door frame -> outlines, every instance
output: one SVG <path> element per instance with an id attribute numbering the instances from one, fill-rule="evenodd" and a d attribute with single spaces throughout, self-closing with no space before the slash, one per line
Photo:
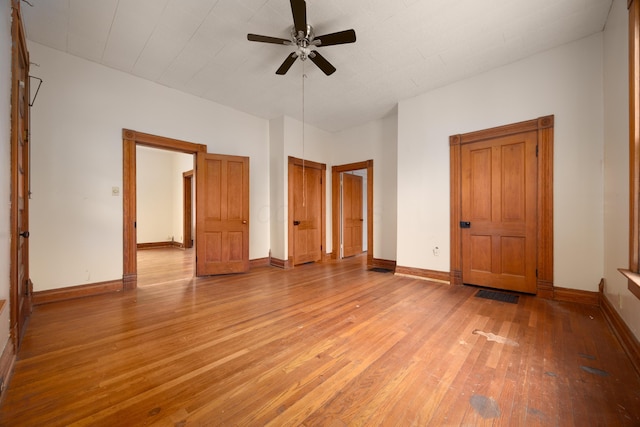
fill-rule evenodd
<path id="1" fill-rule="evenodd" d="M 193 247 L 193 236 L 192 232 L 193 228 L 193 185 L 194 171 L 193 169 L 189 171 L 183 172 L 183 248 L 188 249 Z"/>
<path id="2" fill-rule="evenodd" d="M 288 156 L 288 216 L 287 225 L 288 235 L 288 268 L 294 267 L 294 231 L 293 227 L 294 207 L 294 196 L 293 189 L 295 180 L 294 175 L 294 170 L 292 166 L 302 166 L 321 170 L 321 261 L 325 261 L 327 256 L 326 251 L 326 164 L 311 161 Z"/>
<path id="3" fill-rule="evenodd" d="M 372 269 L 375 265 L 373 255 L 373 246 L 374 242 L 373 229 L 373 188 L 374 164 L 373 160 L 359 162 L 334 166 L 332 168 L 332 247 L 333 245 L 332 259 L 340 259 L 336 249 L 340 243 L 340 232 L 339 228 L 340 220 L 340 209 L 342 201 L 340 195 L 340 173 L 366 169 L 367 171 L 367 267 Z"/>
<path id="4" fill-rule="evenodd" d="M 30 102 L 29 55 L 19 1 L 11 0 L 12 21 L 11 28 L 12 47 L 11 60 L 11 93 L 10 172 L 10 243 L 9 280 L 10 338 L 14 355 L 19 347 L 22 335 L 25 331 L 28 315 L 22 319 L 22 312 L 30 313 L 32 308 L 32 285 L 29 275 L 29 247 L 28 234 L 23 238 L 20 233 L 29 231 L 30 166 L 28 153 L 26 161 L 23 157 L 23 182 L 20 182 L 18 168 L 18 147 L 21 137 L 24 141 L 24 150 L 30 151 L 31 138 L 30 125 Z M 19 135 L 17 129 L 20 104 L 20 81 L 18 77 L 20 55 L 26 64 L 26 77 L 24 83 L 24 93 L 26 100 L 23 106 L 25 113 L 23 118 L 26 135 Z M 22 224 L 24 229 L 19 230 L 19 187 L 21 183 L 26 190 L 23 194 L 24 207 L 22 213 L 25 217 Z M 23 262 L 25 283 L 20 283 L 19 258 L 20 239 L 24 239 L 22 245 Z M 22 285 L 22 294 L 23 300 L 22 305 L 20 298 Z M 1 311 L 5 306 L 3 302 L 0 307 Z"/>
<path id="5" fill-rule="evenodd" d="M 127 129 L 122 129 L 123 145 L 123 289 L 128 290 L 137 288 L 137 246 L 136 223 L 137 214 L 136 179 L 136 145 L 190 154 L 206 153 L 207 146 L 170 138 L 158 136 Z"/>
<path id="6" fill-rule="evenodd" d="M 553 269 L 553 153 L 554 131 L 554 115 L 549 115 L 526 121 L 463 134 L 453 135 L 449 138 L 450 155 L 450 284 L 463 285 L 462 268 L 462 241 L 459 223 L 462 219 L 461 188 L 462 183 L 461 150 L 462 145 L 524 132 L 537 131 L 537 153 L 538 157 L 537 176 L 537 280 L 537 295 L 544 298 L 553 298 L 554 294 Z"/>

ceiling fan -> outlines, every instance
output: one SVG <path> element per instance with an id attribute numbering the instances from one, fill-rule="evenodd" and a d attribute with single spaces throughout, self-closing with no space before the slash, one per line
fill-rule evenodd
<path id="1" fill-rule="evenodd" d="M 249 41 L 296 46 L 296 50 L 289 55 L 275 73 L 281 75 L 285 75 L 297 59 L 304 61 L 308 58 L 324 72 L 327 76 L 333 74 L 337 69 L 316 50 L 312 48 L 351 43 L 356 42 L 356 32 L 352 29 L 346 30 L 315 37 L 313 27 L 307 23 L 306 8 L 306 4 L 305 0 L 290 0 L 294 24 L 291 30 L 291 38 L 287 39 L 253 34 L 248 34 L 247 37 Z"/>

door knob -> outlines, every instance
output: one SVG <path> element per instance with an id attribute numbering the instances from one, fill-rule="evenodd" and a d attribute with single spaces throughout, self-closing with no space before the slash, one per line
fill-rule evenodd
<path id="1" fill-rule="evenodd" d="M 471 228 L 471 222 L 465 221 L 460 221 L 460 228 Z"/>
<path id="2" fill-rule="evenodd" d="M 300 225 L 300 221 L 293 221 L 293 225 L 296 226 Z"/>
<path id="3" fill-rule="evenodd" d="M 243 224 L 247 224 L 247 220 L 243 220 L 242 223 Z"/>
<path id="4" fill-rule="evenodd" d="M 24 238 L 28 238 L 30 234 L 29 231 L 25 231 L 19 234 L 19 235 Z"/>

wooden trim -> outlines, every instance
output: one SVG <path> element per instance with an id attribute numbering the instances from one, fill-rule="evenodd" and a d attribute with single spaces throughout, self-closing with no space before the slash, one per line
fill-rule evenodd
<path id="1" fill-rule="evenodd" d="M 368 261 L 368 268 L 381 268 L 395 272 L 397 267 L 396 265 L 396 261 L 390 260 L 380 259 L 376 258 L 372 258 L 372 261 L 369 263 Z"/>
<path id="2" fill-rule="evenodd" d="M 640 376 L 640 343 L 637 339 L 604 293 L 601 285 L 599 297 L 600 308 L 606 321 L 628 356 L 633 366 Z"/>
<path id="3" fill-rule="evenodd" d="M 395 274 L 398 275 L 417 278 L 432 281 L 443 283 L 450 284 L 450 273 L 446 272 L 408 267 L 401 266 L 397 266 L 395 270 Z"/>
<path id="4" fill-rule="evenodd" d="M 640 274 L 631 271 L 626 269 L 618 269 L 618 271 L 622 273 L 628 280 L 628 288 L 630 292 L 640 299 Z"/>
<path id="5" fill-rule="evenodd" d="M 149 134 L 127 129 L 123 129 L 122 132 L 123 139 L 134 140 L 137 144 L 149 147 L 190 154 L 194 154 L 200 152 L 206 152 L 207 146 L 203 144 L 199 144 L 181 140 Z"/>
<path id="6" fill-rule="evenodd" d="M 537 216 L 538 214 L 537 233 L 537 295 L 543 298 L 551 298 L 552 294 L 549 289 L 553 290 L 554 284 L 553 246 L 554 232 L 553 180 L 554 124 L 554 116 L 547 116 L 538 119 L 538 203 Z"/>
<path id="7" fill-rule="evenodd" d="M 34 292 L 34 305 L 39 305 L 61 301 L 86 297 L 114 292 L 119 292 L 123 290 L 123 280 L 116 280 L 112 281 L 107 281 L 98 283 L 75 286 L 43 291 Z"/>
<path id="8" fill-rule="evenodd" d="M 136 206 L 136 145 L 140 144 L 148 147 L 162 149 L 190 154 L 206 153 L 206 145 L 193 143 L 154 135 L 148 134 L 127 129 L 122 129 L 123 145 L 123 283 L 124 289 L 134 289 L 137 285 L 137 259 L 136 255 L 137 247 L 136 222 L 137 215 Z"/>
<path id="9" fill-rule="evenodd" d="M 270 259 L 267 257 L 263 257 L 265 258 L 262 258 L 250 260 L 250 268 L 268 267 L 270 264 Z"/>
<path id="10" fill-rule="evenodd" d="M 184 246 L 182 243 L 174 241 L 166 241 L 164 242 L 157 242 L 139 243 L 136 245 L 138 250 L 143 250 L 163 248 L 171 247 L 176 248 L 183 248 Z"/>
<path id="11" fill-rule="evenodd" d="M 288 269 L 292 268 L 290 260 L 283 260 L 271 257 L 269 261 L 271 266 L 283 269 Z"/>
<path id="12" fill-rule="evenodd" d="M 332 259 L 338 259 L 340 255 L 339 247 L 340 243 L 340 205 L 341 201 L 340 194 L 340 174 L 344 172 L 367 169 L 367 264 L 369 268 L 375 267 L 373 258 L 374 250 L 373 213 L 373 197 L 374 190 L 373 186 L 374 172 L 374 167 L 373 160 L 366 161 L 334 166 L 332 168 L 332 246 L 333 250 Z"/>
<path id="13" fill-rule="evenodd" d="M 9 384 L 12 376 L 16 360 L 16 353 L 14 345 L 11 340 L 7 340 L 7 342 L 0 358 L 0 403 L 4 395 L 4 391 Z"/>
<path id="14" fill-rule="evenodd" d="M 562 288 L 558 287 L 554 287 L 554 292 L 553 299 L 557 301 L 576 303 L 580 304 L 598 306 L 599 304 L 599 292 L 594 292 L 581 290 Z"/>
<path id="15" fill-rule="evenodd" d="M 629 0 L 628 4 L 629 14 L 628 34 L 629 76 L 629 199 L 629 271 L 640 273 L 640 147 L 640 26 L 640 1 Z M 630 280 L 627 285 L 631 293 L 640 299 L 640 294 L 635 283 Z"/>
<path id="16" fill-rule="evenodd" d="M 24 156 L 25 152 L 29 154 L 31 145 L 30 112 L 30 81 L 29 76 L 30 60 L 21 8 L 21 2 L 17 0 L 11 0 L 11 11 L 12 15 L 11 32 L 12 45 L 11 54 L 11 74 L 10 83 L 11 87 L 10 102 L 11 113 L 10 120 L 11 124 L 10 139 L 10 168 L 9 233 L 10 237 L 9 250 L 9 329 L 14 348 L 19 349 L 22 336 L 26 329 L 26 322 L 33 304 L 30 286 L 29 257 L 29 238 L 24 238 L 20 249 L 20 233 L 29 230 L 29 195 L 24 192 L 22 199 L 22 212 L 19 196 L 23 189 L 30 189 L 30 155 Z M 20 100 L 20 83 L 24 84 L 24 94 L 26 102 Z M 25 77 L 22 83 L 20 77 L 20 63 L 24 64 Z M 22 130 L 26 135 L 19 135 L 19 117 L 22 117 Z M 22 153 L 22 170 L 19 169 L 19 163 L 18 152 Z M 26 282 L 27 290 L 22 290 L 21 276 Z M 22 141 L 22 150 L 17 150 Z M 19 259 L 21 248 L 23 256 Z"/>
<path id="17" fill-rule="evenodd" d="M 550 115 L 531 120 L 469 133 L 450 136 L 449 142 L 450 148 L 450 232 L 451 246 L 449 279 L 452 284 L 459 285 L 463 284 L 462 269 L 462 240 L 458 222 L 462 219 L 461 204 L 461 146 L 467 144 L 489 139 L 531 131 L 538 131 L 538 200 L 537 213 L 538 217 L 537 226 L 537 295 L 544 298 L 554 298 L 553 271 L 553 156 L 554 116 Z"/>
<path id="18" fill-rule="evenodd" d="M 321 255 L 321 261 L 325 261 L 326 253 L 326 184 L 327 179 L 326 172 L 326 164 L 315 162 L 309 160 L 296 158 L 289 155 L 288 160 L 288 217 L 287 221 L 288 247 L 288 262 L 292 269 L 294 267 L 293 254 L 294 237 L 293 228 L 291 225 L 293 220 L 294 196 L 292 189 L 294 181 L 294 172 L 292 166 L 303 166 L 306 168 L 317 169 L 321 171 L 321 244 L 322 248 Z"/>
<path id="19" fill-rule="evenodd" d="M 459 225 L 462 216 L 461 187 L 461 179 L 462 175 L 461 166 L 461 135 L 454 135 L 449 138 L 450 152 L 450 238 L 451 242 L 450 249 L 450 275 L 449 280 L 452 285 L 462 285 L 462 262 L 461 233 Z"/>

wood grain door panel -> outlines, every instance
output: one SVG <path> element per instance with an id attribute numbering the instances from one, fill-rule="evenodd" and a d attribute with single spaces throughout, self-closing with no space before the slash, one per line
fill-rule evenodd
<path id="1" fill-rule="evenodd" d="M 196 201 L 196 274 L 200 276 L 246 272 L 249 268 L 249 158 L 243 157 L 197 153 Z"/>
<path id="2" fill-rule="evenodd" d="M 462 188 L 462 219 L 471 223 L 470 228 L 462 229 L 462 276 L 465 283 L 531 293 L 536 293 L 537 238 L 536 234 L 537 214 L 537 183 L 536 132 L 529 132 L 463 145 L 461 150 Z"/>
<path id="3" fill-rule="evenodd" d="M 19 5 L 14 5 L 13 9 L 12 36 L 13 40 L 12 59 L 12 84 L 11 107 L 12 112 L 11 141 L 11 237 L 11 321 L 10 328 L 15 348 L 19 347 L 31 310 L 31 283 L 29 275 L 29 178 L 30 174 L 29 149 L 30 142 L 29 137 L 29 115 L 30 111 L 29 58 Z"/>
<path id="4" fill-rule="evenodd" d="M 321 185 L 322 171 L 316 168 L 293 165 L 295 185 L 293 189 L 294 193 L 293 229 L 294 237 L 293 258 L 295 265 L 322 260 L 322 243 L 321 239 L 322 213 L 322 198 Z"/>
<path id="5" fill-rule="evenodd" d="M 343 201 L 342 205 L 343 211 L 343 257 L 349 257 L 362 253 L 363 225 L 363 180 L 361 176 L 345 173 L 343 176 Z"/>

